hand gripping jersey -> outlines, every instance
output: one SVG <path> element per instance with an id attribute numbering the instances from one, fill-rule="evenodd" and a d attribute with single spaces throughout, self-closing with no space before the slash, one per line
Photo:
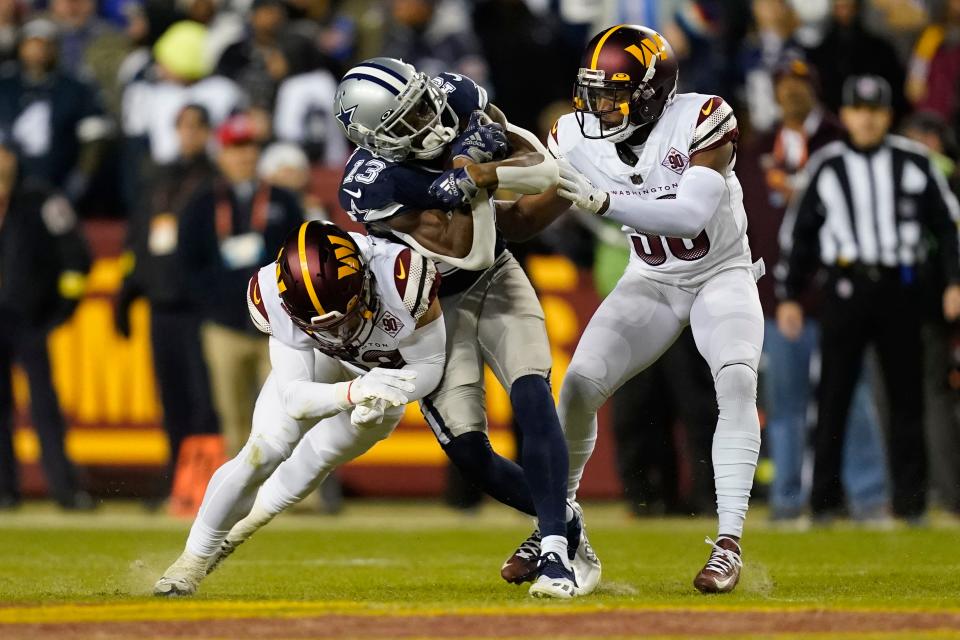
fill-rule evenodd
<path id="1" fill-rule="evenodd" d="M 412 334 L 418 321 L 429 308 L 436 297 L 440 280 L 431 261 L 401 245 L 372 237 L 350 233 L 360 248 L 363 260 L 371 271 L 371 281 L 378 303 L 372 330 L 360 347 L 331 349 L 314 339 L 312 335 L 295 324 L 281 306 L 276 263 L 271 263 L 263 267 L 251 278 L 247 293 L 250 316 L 257 328 L 289 347 L 300 350 L 315 349 L 342 362 L 358 375 L 375 367 L 402 368 L 405 364 L 399 352 L 399 343 Z"/>
<path id="2" fill-rule="evenodd" d="M 640 200 L 675 198 L 681 178 L 696 154 L 736 141 L 738 136 L 737 122 L 732 110 L 721 98 L 693 93 L 677 95 L 667 107 L 642 147 L 625 149 L 625 143 L 621 143 L 621 153 L 612 141 L 584 139 L 574 114 L 563 115 L 554 126 L 548 138 L 548 147 L 556 157 L 565 159 L 601 189 Z M 642 271 L 652 279 L 673 284 L 695 286 L 704 282 L 720 271 L 741 266 L 750 267 L 752 262 L 746 234 L 747 220 L 742 201 L 742 191 L 731 162 L 724 175 L 728 192 L 702 233 L 693 240 L 647 235 L 623 226 L 630 238 L 632 251 L 628 267 Z M 635 165 L 629 164 L 631 150 L 638 160 Z M 585 126 L 598 127 L 597 123 L 588 121 Z"/>
<path id="3" fill-rule="evenodd" d="M 440 163 L 423 163 L 411 160 L 397 163 L 389 161 L 361 148 L 356 150 L 347 161 L 339 191 L 339 201 L 344 210 L 356 221 L 367 225 L 371 232 L 381 235 L 390 235 L 389 228 L 380 222 L 412 210 L 444 209 L 443 205 L 428 193 L 429 186 L 444 171 Z M 453 73 L 442 73 L 431 80 L 447 93 L 448 103 L 459 118 L 459 122 L 449 122 L 445 119 L 444 124 L 459 129 L 461 123 L 465 123 L 474 111 L 485 109 L 488 103 L 487 92 L 468 77 Z M 469 286 L 482 272 L 467 272 L 438 261 L 436 265 L 444 279 L 441 295 L 448 295 Z M 496 252 L 498 256 L 506 247 L 498 233 Z"/>

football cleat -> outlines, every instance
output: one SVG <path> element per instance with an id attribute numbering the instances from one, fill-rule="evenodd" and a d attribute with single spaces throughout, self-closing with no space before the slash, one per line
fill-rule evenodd
<path id="1" fill-rule="evenodd" d="M 696 577 L 694 581 L 695 588 L 703 593 L 727 593 L 732 591 L 738 584 L 743 563 L 741 557 L 741 549 L 738 543 L 729 537 L 720 536 L 715 543 L 708 536 L 704 541 L 712 547 L 711 554 L 706 564 Z"/>
<path id="2" fill-rule="evenodd" d="M 185 550 L 181 555 L 164 573 L 160 580 L 154 585 L 153 594 L 157 596 L 171 597 L 176 596 L 189 596 L 195 593 L 201 580 L 206 576 L 208 560 L 195 555 Z"/>
<path id="3" fill-rule="evenodd" d="M 539 573 L 536 580 L 529 590 L 529 595 L 540 598 L 547 598 L 570 599 L 577 595 L 577 582 L 573 570 L 565 565 L 558 554 L 552 552 L 540 557 L 539 562 Z"/>
<path id="4" fill-rule="evenodd" d="M 568 551 L 578 586 L 577 595 L 588 595 L 596 589 L 601 577 L 601 564 L 587 537 L 583 516 L 582 508 L 575 502 L 570 502 L 574 512 L 574 518 L 567 525 Z"/>
<path id="5" fill-rule="evenodd" d="M 206 569 L 206 575 L 208 575 L 214 571 L 226 558 L 230 556 L 243 541 L 233 542 L 228 538 L 223 540 L 218 550 L 210 560 L 209 564 Z"/>
<path id="6" fill-rule="evenodd" d="M 541 535 L 539 529 L 535 529 L 531 534 L 503 564 L 501 570 L 501 577 L 509 583 L 520 584 L 536 579 L 539 566 L 538 562 L 541 550 Z"/>

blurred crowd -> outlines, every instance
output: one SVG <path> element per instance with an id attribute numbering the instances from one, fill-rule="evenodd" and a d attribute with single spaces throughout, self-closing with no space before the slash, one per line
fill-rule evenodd
<path id="1" fill-rule="evenodd" d="M 582 49 L 592 35 L 611 24 L 640 23 L 661 31 L 681 58 L 680 90 L 720 95 L 734 106 L 741 130 L 736 167 L 743 186 L 753 252 L 771 268 L 778 262 L 784 213 L 804 187 L 804 166 L 811 155 L 832 141 L 848 139 L 844 83 L 856 75 L 880 80 L 890 95 L 872 106 L 890 113 L 883 131 L 899 132 L 923 145 L 952 189 L 958 185 L 956 131 L 960 111 L 960 0 L 35 0 L 0 0 L 0 321 L 0 508 L 20 502 L 10 435 L 12 428 L 9 363 L 19 360 L 29 376 L 33 425 L 42 439 L 42 463 L 52 494 L 65 509 L 91 507 L 63 450 L 64 422 L 50 378 L 44 338 L 77 304 L 90 259 L 76 221 L 100 216 L 127 220 L 130 261 L 116 305 L 115 329 L 129 336 L 129 306 L 140 297 L 150 302 L 154 365 L 173 461 L 185 436 L 223 432 L 230 456 L 245 441 L 257 388 L 269 369 L 266 341 L 248 322 L 242 291 L 250 271 L 274 254 L 287 229 L 303 219 L 335 216 L 335 185 L 350 150 L 334 119 L 332 97 L 339 78 L 353 63 L 378 54 L 402 58 L 429 74 L 453 70 L 480 82 L 511 121 L 544 136 L 559 115 L 571 110 L 570 98 Z M 712 512 L 711 438 L 717 415 L 711 377 L 688 334 L 656 366 L 630 382 L 612 402 L 618 462 L 628 502 L 638 515 Z M 822 300 L 816 283 L 805 293 L 803 327 L 778 325 L 773 277 L 759 281 L 768 321 L 762 379 L 767 464 L 760 471 L 774 521 L 800 524 L 808 514 L 820 355 L 817 320 Z M 896 512 L 890 460 L 903 453 L 888 446 L 891 414 L 883 388 L 882 367 L 872 347 L 859 370 L 845 429 L 817 445 L 842 451 L 844 501 L 813 509 L 821 521 L 842 515 L 883 526 L 896 514 L 921 523 L 924 511 Z M 940 506 L 960 515 L 960 431 L 957 420 L 958 337 L 938 307 L 946 276 L 928 269 L 920 274 L 926 425 L 915 436 L 925 452 L 931 493 Z M 514 253 L 561 253 L 594 272 L 598 292 L 608 292 L 626 264 L 628 248 L 617 228 L 569 216 Z M 454 502 L 469 505 L 474 498 L 458 494 Z M 169 492 L 170 472 L 157 494 Z M 40 265 L 23 279 L 24 265 Z"/>

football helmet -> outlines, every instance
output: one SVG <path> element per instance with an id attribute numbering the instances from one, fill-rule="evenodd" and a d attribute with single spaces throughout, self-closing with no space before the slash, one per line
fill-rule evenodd
<path id="1" fill-rule="evenodd" d="M 335 350 L 358 346 L 367 338 L 372 330 L 378 302 L 373 292 L 372 277 L 357 244 L 349 234 L 332 223 L 309 220 L 287 235 L 276 260 L 276 274 L 282 307 L 297 326 L 307 332 L 324 347 Z"/>
<path id="2" fill-rule="evenodd" d="M 574 106 L 577 119 L 584 137 L 594 139 L 607 139 L 613 142 L 623 142 L 640 127 L 656 122 L 677 91 L 678 63 L 672 48 L 663 36 L 654 30 L 638 25 L 618 25 L 596 35 L 587 46 L 581 62 L 574 93 Z"/>
<path id="3" fill-rule="evenodd" d="M 361 62 L 346 73 L 337 88 L 334 106 L 336 117 L 346 136 L 357 145 L 388 160 L 397 162 L 405 160 L 412 154 L 415 158 L 425 160 L 438 157 L 456 135 L 457 116 L 447 101 L 447 94 L 425 74 L 416 70 L 413 66 L 398 59 L 379 57 Z M 448 116 L 448 125 L 444 123 L 444 115 Z"/>

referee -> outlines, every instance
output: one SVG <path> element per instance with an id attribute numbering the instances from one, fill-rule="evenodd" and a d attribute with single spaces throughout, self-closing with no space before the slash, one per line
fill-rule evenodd
<path id="1" fill-rule="evenodd" d="M 820 266 L 827 272 L 822 299 L 822 371 L 811 503 L 814 517 L 828 518 L 842 508 L 841 469 L 844 434 L 854 386 L 859 377 L 865 348 L 872 343 L 878 353 L 890 409 L 888 451 L 893 487 L 893 514 L 918 523 L 926 509 L 926 459 L 923 425 L 921 323 L 923 319 L 922 293 L 917 272 L 925 258 L 927 239 L 937 243 L 947 284 L 943 294 L 943 314 L 949 322 L 960 316 L 960 261 L 957 225 L 960 209 L 942 176 L 923 148 L 899 136 L 888 135 L 892 119 L 890 84 L 876 76 L 853 76 L 844 83 L 841 117 L 849 135 L 846 140 L 828 144 L 809 159 L 806 188 L 797 193 L 781 230 L 782 261 L 777 270 L 779 305 L 777 311 L 778 326 L 786 337 L 799 336 L 804 316 L 797 299 Z"/>

